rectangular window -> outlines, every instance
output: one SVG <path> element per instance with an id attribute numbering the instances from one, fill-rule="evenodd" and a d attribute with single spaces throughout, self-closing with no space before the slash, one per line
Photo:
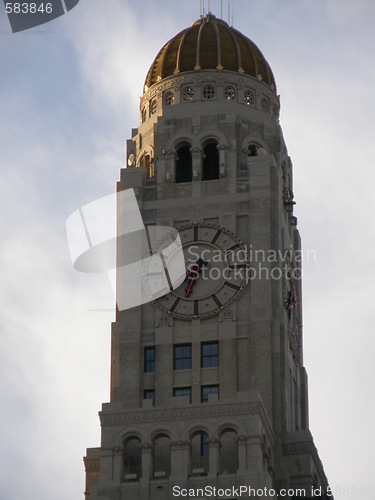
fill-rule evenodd
<path id="1" fill-rule="evenodd" d="M 153 346 L 151 347 L 145 347 L 144 350 L 144 372 L 147 373 L 154 372 L 155 370 L 155 347 Z"/>
<path id="2" fill-rule="evenodd" d="M 151 390 L 144 390 L 144 399 L 151 399 L 154 406 L 155 402 L 155 390 L 153 389 L 149 389 Z"/>
<path id="3" fill-rule="evenodd" d="M 173 391 L 173 396 L 176 397 L 181 397 L 188 396 L 191 404 L 191 387 L 182 387 L 180 388 L 174 388 Z"/>
<path id="4" fill-rule="evenodd" d="M 219 395 L 219 386 L 217 385 L 209 385 L 205 386 L 202 386 L 201 389 L 201 402 L 203 403 L 208 402 L 208 398 L 209 394 L 215 394 Z"/>
<path id="5" fill-rule="evenodd" d="M 174 346 L 174 370 L 184 370 L 191 369 L 191 344 L 181 344 Z"/>
<path id="6" fill-rule="evenodd" d="M 215 367 L 219 366 L 219 346 L 218 342 L 206 342 L 201 344 L 201 368 Z"/>

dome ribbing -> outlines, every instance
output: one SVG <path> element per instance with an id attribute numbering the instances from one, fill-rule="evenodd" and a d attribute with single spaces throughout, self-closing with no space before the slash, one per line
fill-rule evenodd
<path id="1" fill-rule="evenodd" d="M 198 71 L 208 69 L 220 71 L 225 70 L 249 75 L 263 81 L 276 92 L 276 83 L 271 69 L 265 58 L 257 46 L 246 36 L 223 21 L 210 14 L 193 23 L 191 27 L 183 30 L 165 44 L 155 58 L 147 74 L 144 85 L 144 92 L 154 84 L 167 77 L 192 70 Z"/>

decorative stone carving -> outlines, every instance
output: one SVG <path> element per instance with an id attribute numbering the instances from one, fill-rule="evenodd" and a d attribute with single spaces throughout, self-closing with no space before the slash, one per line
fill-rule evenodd
<path id="1" fill-rule="evenodd" d="M 159 323 L 160 327 L 169 327 L 169 324 L 170 318 L 167 314 L 163 313 L 162 313 L 160 317 L 160 321 Z"/>
<path id="2" fill-rule="evenodd" d="M 170 446 L 177 447 L 190 447 L 191 443 L 188 441 L 179 440 L 177 441 L 171 442 Z"/>
<path id="3" fill-rule="evenodd" d="M 290 348 L 294 359 L 299 364 L 300 360 L 301 352 L 300 354 L 301 346 L 301 332 L 300 328 L 296 329 L 295 327 L 290 326 L 288 330 L 288 335 Z"/>
<path id="4" fill-rule="evenodd" d="M 140 445 L 140 449 L 145 451 L 150 450 L 154 447 L 153 446 L 151 443 L 141 443 Z"/>
<path id="5" fill-rule="evenodd" d="M 162 152 L 163 156 L 173 156 L 175 152 L 175 151 L 171 149 L 165 150 L 167 149 L 163 149 Z"/>
<path id="6" fill-rule="evenodd" d="M 207 443 L 210 444 L 214 445 L 215 444 L 220 444 L 220 440 L 214 437 L 212 437 L 207 439 Z"/>
<path id="7" fill-rule="evenodd" d="M 206 404 L 203 409 L 201 406 L 192 406 L 188 408 L 177 408 L 162 410 L 155 408 L 146 412 L 141 410 L 120 413 L 106 414 L 100 411 L 100 418 L 102 426 L 114 426 L 133 423 L 131 422 L 140 423 L 144 422 L 148 424 L 150 420 L 158 421 L 167 420 L 181 420 L 190 419 L 198 415 L 202 415 L 202 410 L 208 415 L 216 416 L 251 415 L 259 414 L 267 428 L 266 418 L 262 404 L 258 401 L 253 402 L 241 402 L 230 404 Z"/>
<path id="8" fill-rule="evenodd" d="M 283 455 L 287 455 L 312 454 L 316 453 L 316 449 L 313 443 L 311 442 L 299 442 L 297 443 L 289 443 L 283 444 L 282 449 Z"/>
<path id="9" fill-rule="evenodd" d="M 297 217 L 293 216 L 290 217 L 290 222 L 292 226 L 296 226 L 298 225 L 298 221 Z"/>
<path id="10" fill-rule="evenodd" d="M 232 321 L 232 313 L 231 309 L 228 308 L 223 311 L 223 320 L 224 322 L 228 322 Z"/>
<path id="11" fill-rule="evenodd" d="M 86 458 L 84 462 L 85 464 L 85 468 L 86 472 L 99 472 L 100 470 L 100 459 L 90 459 Z"/>
<path id="12" fill-rule="evenodd" d="M 265 86 L 259 74 L 258 81 L 243 74 L 243 70 L 241 67 L 238 73 L 242 75 L 240 83 L 234 78 L 229 77 L 219 72 L 212 74 L 211 81 L 217 85 L 217 87 L 221 87 L 225 84 L 232 84 L 241 90 L 247 86 L 251 85 L 256 92 L 257 96 L 265 97 L 272 105 L 273 113 L 278 116 L 280 108 L 279 98 L 275 95 L 274 91 L 271 87 Z M 202 80 L 206 81 L 206 77 L 202 77 L 199 73 L 200 67 L 197 65 L 195 75 L 187 78 L 178 73 L 177 73 L 156 83 L 145 92 L 141 99 L 140 106 L 140 110 L 144 107 L 146 102 L 155 97 L 160 97 L 165 90 L 172 88 L 177 92 L 180 91 L 182 84 L 188 83 L 197 86 L 201 86 Z"/>
<path id="13" fill-rule="evenodd" d="M 122 453 L 124 451 L 123 447 L 119 446 L 114 446 L 112 450 L 113 452 L 119 454 L 117 453 Z"/>

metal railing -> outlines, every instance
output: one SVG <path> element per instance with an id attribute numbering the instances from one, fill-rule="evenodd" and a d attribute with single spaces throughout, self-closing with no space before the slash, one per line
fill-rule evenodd
<path id="1" fill-rule="evenodd" d="M 196 457 L 192 458 L 191 463 L 191 475 L 207 475 L 209 468 L 209 458 L 205 456 L 200 456 L 202 457 Z"/>
<path id="2" fill-rule="evenodd" d="M 124 466 L 123 478 L 123 482 L 134 482 L 138 481 L 141 476 L 141 472 L 142 468 L 141 467 L 141 463 L 136 463 L 132 464 L 128 464 Z"/>
<path id="3" fill-rule="evenodd" d="M 153 472 L 153 478 L 156 479 L 161 479 L 168 478 L 170 474 L 171 466 L 170 460 L 162 460 L 154 459 Z"/>
<path id="4" fill-rule="evenodd" d="M 236 458 L 227 458 L 224 456 L 225 457 L 221 457 L 220 462 L 219 473 L 222 474 L 234 474 L 237 472 L 238 468 L 238 459 Z"/>

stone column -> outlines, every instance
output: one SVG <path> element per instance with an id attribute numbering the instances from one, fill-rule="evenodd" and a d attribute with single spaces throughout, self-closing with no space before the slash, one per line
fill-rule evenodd
<path id="1" fill-rule="evenodd" d="M 115 484 L 119 484 L 122 482 L 123 464 L 123 448 L 119 446 L 117 446 L 112 449 L 113 455 L 113 480 Z"/>
<path id="2" fill-rule="evenodd" d="M 192 159 L 192 173 L 193 177 L 192 192 L 193 197 L 201 195 L 201 184 L 200 182 L 202 178 L 202 147 L 191 147 Z"/>
<path id="3" fill-rule="evenodd" d="M 179 441 L 171 443 L 171 478 L 176 481 L 179 480 L 179 481 L 186 480 L 188 475 L 189 467 L 190 445 L 189 441 Z"/>
<path id="4" fill-rule="evenodd" d="M 152 478 L 151 474 L 152 470 L 152 452 L 153 448 L 151 444 L 149 443 L 143 443 L 141 446 L 141 482 L 147 482 Z"/>
<path id="5" fill-rule="evenodd" d="M 243 473 L 246 469 L 247 461 L 247 437 L 242 435 L 238 437 L 237 445 L 238 443 L 238 471 Z"/>
<path id="6" fill-rule="evenodd" d="M 101 483 L 105 483 L 110 484 L 113 480 L 113 450 L 110 448 L 102 448 L 101 452 L 100 461 L 100 479 Z"/>
<path id="7" fill-rule="evenodd" d="M 208 439 L 209 449 L 209 467 L 208 476 L 211 477 L 217 477 L 219 470 L 220 450 L 221 444 L 219 440 L 215 438 L 210 438 Z"/>
<path id="8" fill-rule="evenodd" d="M 171 182 L 175 182 L 175 172 L 174 167 L 175 151 L 173 150 L 163 150 L 163 159 L 158 161 L 158 170 L 159 168 L 159 162 L 160 164 L 160 174 L 164 177 L 166 181 Z"/>
<path id="9" fill-rule="evenodd" d="M 228 146 L 224 144 L 216 145 L 219 152 L 219 170 L 220 178 L 225 177 L 226 171 L 226 152 L 228 148 Z"/>

